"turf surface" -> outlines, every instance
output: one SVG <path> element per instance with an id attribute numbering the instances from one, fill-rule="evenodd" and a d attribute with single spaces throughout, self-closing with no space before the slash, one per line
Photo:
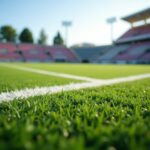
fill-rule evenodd
<path id="1" fill-rule="evenodd" d="M 22 100 L 15 100 L 11 102 L 6 102 L 0 103 L 0 149 L 21 149 L 25 150 L 36 149 L 54 149 L 82 150 L 86 149 L 91 150 L 95 149 L 110 150 L 145 150 L 150 149 L 150 83 L 150 79 L 143 80 L 129 83 L 116 84 L 116 85 L 90 89 L 61 93 L 57 94 L 34 97 Z M 20 64 L 19 65 L 31 67 L 46 70 L 71 74 L 105 79 L 146 73 L 150 73 L 150 66 L 139 65 L 135 66 L 131 65 L 106 65 L 76 64 Z M 79 82 L 79 81 L 37 74 L 4 67 L 0 66 L 0 92 L 7 91 L 29 87 L 58 85 L 67 84 L 71 82 Z"/>
<path id="2" fill-rule="evenodd" d="M 31 63 L 25 63 L 27 64 L 21 63 L 23 64 L 19 64 L 19 65 L 36 68 L 44 70 L 55 71 L 55 72 L 59 72 L 76 75 L 83 76 L 91 77 L 96 78 L 100 78 L 104 79 L 121 77 L 133 75 L 148 73 L 150 73 L 150 65 L 106 65 L 88 64 L 58 64 L 49 64 Z"/>
<path id="3" fill-rule="evenodd" d="M 96 149 L 109 150 L 146 150 L 150 149 L 150 83 L 150 79 L 145 79 L 145 80 L 108 86 L 103 87 L 70 92 L 61 93 L 53 95 L 49 95 L 30 98 L 24 101 L 22 100 L 17 100 L 10 102 L 4 102 L 0 104 L 0 149 L 40 149 L 48 149 L 81 150 L 85 149 L 90 150 Z"/>
<path id="4" fill-rule="evenodd" d="M 38 87 L 45 86 L 59 85 L 66 84 L 76 82 L 82 82 L 76 80 L 63 78 L 53 77 L 55 76 L 44 75 L 22 71 L 15 69 L 8 68 L 4 66 L 0 65 L 0 93 L 3 92 L 9 91 L 17 89 L 30 88 L 40 86 Z"/>

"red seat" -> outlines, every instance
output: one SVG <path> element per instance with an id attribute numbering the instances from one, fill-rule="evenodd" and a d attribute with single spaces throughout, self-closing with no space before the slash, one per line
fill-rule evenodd
<path id="1" fill-rule="evenodd" d="M 121 40 L 126 39 L 137 36 L 141 36 L 150 34 L 150 24 L 146 25 L 140 26 L 137 27 L 134 27 L 130 29 L 118 39 L 118 41 Z"/>
<path id="2" fill-rule="evenodd" d="M 22 59 L 20 55 L 16 52 L 16 45 L 12 43 L 0 43 L 0 60 L 3 61 L 22 61 Z"/>
<path id="3" fill-rule="evenodd" d="M 26 61 L 51 61 L 51 59 L 45 52 L 43 46 L 39 45 L 29 44 L 22 44 L 18 45 L 18 50 L 22 52 L 22 55 Z"/>

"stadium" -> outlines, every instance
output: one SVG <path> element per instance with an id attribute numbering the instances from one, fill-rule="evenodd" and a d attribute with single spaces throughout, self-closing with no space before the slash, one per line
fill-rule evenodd
<path id="1" fill-rule="evenodd" d="M 131 24 L 131 29 L 130 29 L 126 32 L 119 38 L 115 41 L 113 45 L 109 45 L 96 47 L 88 48 L 75 48 L 74 50 L 78 55 L 80 59 L 81 62 L 101 63 L 114 63 L 137 64 L 149 64 L 150 62 L 150 24 L 146 22 L 150 17 L 150 8 L 144 10 L 130 15 L 122 18 L 125 22 L 126 21 Z M 143 21 L 142 25 L 134 26 L 135 22 Z"/>
<path id="2" fill-rule="evenodd" d="M 150 7 L 121 18 L 124 21 L 128 22 L 131 26 L 126 32 L 110 44 L 97 46 L 77 46 L 70 47 L 63 45 L 48 45 L 18 42 L 11 42 L 1 41 L 0 44 L 0 149 L 5 150 L 33 150 L 37 149 L 46 150 L 52 149 L 53 150 L 146 150 L 150 149 L 150 61 Z"/>
<path id="3" fill-rule="evenodd" d="M 82 62 L 99 63 L 103 63 L 136 64 L 149 64 L 150 62 L 150 24 L 146 22 L 150 17 L 150 8 L 149 8 L 142 11 L 130 15 L 126 17 L 122 18 L 125 22 L 126 21 L 131 24 L 132 27 L 119 38 L 111 45 L 102 46 L 86 47 L 75 47 L 72 49 L 67 48 L 64 46 L 44 46 L 32 44 L 17 44 L 19 45 L 12 43 L 0 43 L 0 61 L 6 61 L 33 62 Z M 134 26 L 135 22 L 143 21 L 144 23 L 142 25 Z"/>

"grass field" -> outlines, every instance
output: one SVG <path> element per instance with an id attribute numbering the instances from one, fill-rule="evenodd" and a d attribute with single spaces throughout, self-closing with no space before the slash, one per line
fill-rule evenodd
<path id="1" fill-rule="evenodd" d="M 37 87 L 44 86 L 60 85 L 74 82 L 78 82 L 76 80 L 66 79 L 59 78 L 51 76 L 37 74 L 23 71 L 17 70 L 10 68 L 8 68 L 4 66 L 0 66 L 0 92 L 10 91 L 10 90 L 26 88 L 26 87 L 29 88 L 39 86 Z"/>
<path id="2" fill-rule="evenodd" d="M 123 83 L 107 86 L 67 92 L 61 92 L 57 94 L 32 97 L 26 99 L 0 103 L 0 149 L 14 149 L 22 150 L 38 149 L 43 150 L 52 149 L 57 150 L 61 149 L 66 150 L 85 150 L 83 149 L 91 150 L 95 149 L 100 150 L 146 150 L 150 149 L 150 78 L 132 82 Z M 61 64 L 17 64 L 17 65 L 64 73 L 85 76 L 102 79 L 113 78 L 139 74 L 150 73 L 150 66 L 134 65 L 130 66 L 126 65 L 97 65 Z M 26 87 L 49 86 L 67 84 L 71 82 L 82 82 L 80 81 L 74 80 L 50 76 L 17 70 L 12 68 L 6 68 L 2 65 L 0 65 L 0 93 L 17 89 L 22 89 Z"/>
<path id="3" fill-rule="evenodd" d="M 41 69 L 53 71 L 57 72 L 61 72 L 70 74 L 84 76 L 96 78 L 106 79 L 111 78 L 122 77 L 132 75 L 147 73 L 150 73 L 150 66 L 148 65 L 113 65 L 109 65 L 85 64 L 48 64 L 32 63 L 32 64 L 27 63 L 23 63 L 19 65 L 26 66 L 27 66 Z"/>

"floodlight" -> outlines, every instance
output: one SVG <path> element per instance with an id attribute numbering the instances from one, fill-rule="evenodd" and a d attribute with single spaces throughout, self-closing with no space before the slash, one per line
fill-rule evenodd
<path id="1" fill-rule="evenodd" d="M 70 21 L 62 21 L 62 26 L 64 26 L 66 31 L 65 32 L 65 44 L 67 47 L 68 37 L 68 26 L 69 28 L 72 24 L 72 22 Z"/>

